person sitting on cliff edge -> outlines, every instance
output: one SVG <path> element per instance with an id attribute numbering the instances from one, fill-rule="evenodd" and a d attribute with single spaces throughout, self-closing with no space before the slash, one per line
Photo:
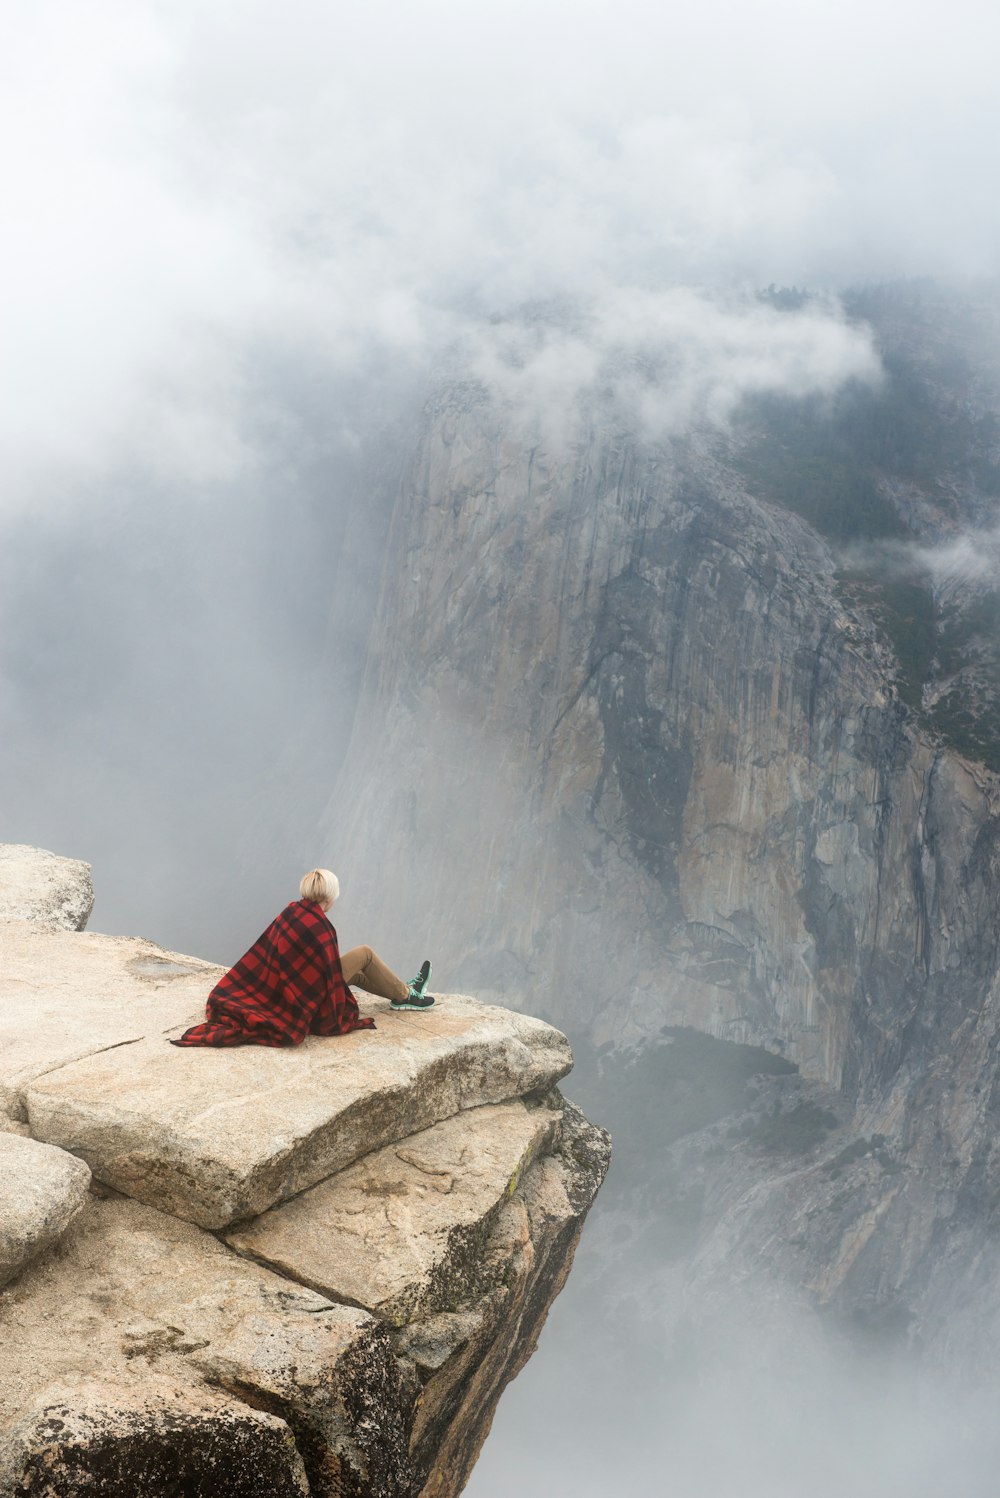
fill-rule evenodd
<path id="1" fill-rule="evenodd" d="M 432 966 L 427 960 L 409 985 L 397 977 L 367 945 L 355 948 L 340 956 L 336 932 L 327 914 L 339 894 L 339 880 L 330 870 L 313 869 L 300 880 L 300 900 L 290 903 L 210 993 L 206 1006 L 206 1022 L 191 1028 L 170 1043 L 180 1046 L 219 1046 L 253 1044 L 275 1047 L 298 1046 L 307 1035 L 343 1035 L 360 1028 L 374 1028 L 374 1019 L 361 1016 L 350 985 L 389 999 L 393 1010 L 428 1009 L 436 1001 L 425 991 Z"/>

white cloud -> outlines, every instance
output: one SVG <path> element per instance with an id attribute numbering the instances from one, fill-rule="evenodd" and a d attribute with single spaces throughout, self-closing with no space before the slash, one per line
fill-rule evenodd
<path id="1" fill-rule="evenodd" d="M 969 593 L 1000 588 L 1000 526 L 964 528 L 948 538 L 930 545 L 907 541 L 885 540 L 852 545 L 843 551 L 843 561 L 850 567 L 882 577 L 912 578 L 922 574 L 931 580 L 940 603 L 967 600 Z"/>
<path id="2" fill-rule="evenodd" d="M 374 348 L 405 364 L 425 359 L 527 300 L 563 297 L 583 308 L 583 333 L 544 341 L 519 375 L 522 396 L 562 403 L 609 370 L 617 343 L 636 344 L 627 326 L 649 318 L 682 376 L 677 387 L 633 389 L 652 428 L 682 423 L 696 406 L 723 416 L 745 388 L 825 388 L 870 358 L 833 312 L 778 319 L 732 303 L 732 286 L 985 267 L 1000 248 L 1000 212 L 989 192 L 1000 134 L 991 63 L 1000 24 L 991 8 L 962 0 L 948 10 L 887 0 L 793 7 L 785 0 L 711 0 L 680 15 L 631 0 L 522 0 L 481 8 L 453 0 L 212 3 L 98 0 L 84 9 L 60 0 L 24 7 L 6 0 L 0 68 L 4 234 L 0 247 L 1 455 L 8 503 L 99 473 L 122 456 L 186 476 L 236 472 L 253 457 L 244 388 L 247 351 L 273 340 L 361 372 Z M 481 367 L 503 373 L 504 353 L 474 339 Z"/>
<path id="3" fill-rule="evenodd" d="M 797 396 L 833 393 L 846 379 L 876 380 L 880 365 L 867 331 L 847 324 L 835 302 L 809 304 L 795 315 L 779 312 L 749 294 L 723 296 L 681 287 L 660 291 L 607 285 L 569 330 L 554 323 L 513 321 L 479 327 L 470 336 L 469 364 L 521 423 L 540 427 L 550 441 L 569 436 L 580 401 L 609 389 L 620 416 L 628 411 L 650 438 L 663 438 L 702 421 L 725 426 L 744 397 L 769 390 Z"/>
<path id="4" fill-rule="evenodd" d="M 932 547 L 913 547 L 909 553 L 913 563 L 929 572 L 944 597 L 957 596 L 967 587 L 987 585 L 993 587 L 1000 585 L 1000 528 L 966 530 L 951 540 Z"/>

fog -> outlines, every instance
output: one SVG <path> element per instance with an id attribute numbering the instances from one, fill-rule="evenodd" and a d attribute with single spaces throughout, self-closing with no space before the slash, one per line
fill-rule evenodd
<path id="1" fill-rule="evenodd" d="M 843 1498 L 930 1498 L 943 1492 L 986 1498 L 995 1493 L 1000 1441 L 995 1419 L 1000 1380 L 973 1362 L 957 1336 L 952 1367 L 929 1366 L 907 1344 L 904 1322 L 870 1320 L 835 1299 L 818 1311 L 807 1290 L 780 1277 L 770 1254 L 740 1255 L 738 1242 L 762 1185 L 802 1168 L 802 1162 L 772 1160 L 762 1179 L 759 1158 L 732 1165 L 734 1127 L 724 1128 L 724 1152 L 682 1131 L 669 1144 L 638 1097 L 639 1077 L 627 1088 L 628 1062 L 619 1063 L 613 1103 L 583 1045 L 578 1070 L 563 1086 L 593 1116 L 613 1123 L 616 1148 L 609 1177 L 588 1218 L 569 1280 L 552 1309 L 537 1352 L 502 1397 L 492 1432 L 466 1490 L 474 1498 L 500 1498 L 511 1491 L 596 1498 L 612 1492 L 677 1494 L 682 1498 Z M 716 1210 L 725 1193 L 711 1177 L 713 1157 L 720 1172 L 739 1171 L 742 1186 L 726 1212 Z M 706 1209 L 693 1237 L 685 1241 L 685 1193 L 702 1194 Z M 743 1107 L 734 1085 L 718 1103 L 726 1123 Z M 985 1324 L 994 1322 L 994 1297 L 984 1294 L 974 1315 Z M 1000 1250 L 992 1243 L 981 1248 L 988 1283 Z M 789 1225 L 774 1221 L 773 1238 L 788 1237 Z"/>
<path id="2" fill-rule="evenodd" d="M 799 1498 L 805 1492 L 824 1498 L 932 1498 L 946 1491 L 968 1498 L 992 1498 L 1000 1449 L 994 1418 L 998 1390 L 995 1383 L 967 1388 L 945 1387 L 918 1373 L 903 1358 L 862 1356 L 817 1343 L 815 1325 L 786 1316 L 779 1330 L 731 1333 L 694 1357 L 682 1357 L 666 1345 L 658 1360 L 643 1354 L 629 1338 L 651 1341 L 650 1305 L 644 1318 L 636 1306 L 618 1329 L 619 1346 L 610 1343 L 597 1296 L 609 1283 L 607 1259 L 600 1265 L 586 1238 L 567 1288 L 553 1309 L 541 1349 L 503 1396 L 491 1435 L 466 1491 L 473 1498 L 498 1498 L 511 1492 L 602 1498 L 610 1492 L 677 1495 L 681 1498 Z M 648 1266 L 630 1257 L 621 1272 L 640 1274 Z M 592 1219 L 585 1233 L 599 1235 L 600 1225 Z"/>
<path id="3" fill-rule="evenodd" d="M 5 3 L 0 75 L 0 463 L 0 837 L 92 860 L 98 892 L 93 929 L 136 933 L 219 960 L 235 960 L 317 857 L 317 826 L 350 734 L 370 619 L 379 602 L 385 532 L 428 393 L 444 378 L 485 382 L 514 421 L 558 444 L 597 389 L 654 439 L 704 422 L 723 427 L 752 393 L 832 394 L 847 380 L 878 381 L 881 370 L 868 329 L 845 318 L 836 293 L 848 283 L 903 276 L 975 277 L 995 272 L 1000 231 L 996 192 L 1000 107 L 994 79 L 1000 15 L 993 5 L 709 0 L 680 14 L 628 0 L 516 0 L 487 8 L 445 0 L 254 3 Z M 884 1404 L 863 1400 L 851 1366 L 816 1355 L 813 1401 L 796 1385 L 725 1373 L 739 1357 L 707 1362 L 693 1382 L 656 1363 L 638 1380 L 627 1343 L 616 1352 L 614 1388 L 585 1335 L 612 1284 L 600 1218 L 535 1360 L 507 1396 L 470 1493 L 639 1492 L 790 1494 L 941 1492 L 941 1464 L 965 1431 L 968 1495 L 990 1465 L 966 1406 L 944 1403 L 932 1427 L 918 1421 L 924 1390 L 890 1384 Z M 807 286 L 816 294 L 798 312 L 779 314 L 755 294 L 770 283 Z M 933 560 L 942 571 L 982 565 L 976 538 Z"/>

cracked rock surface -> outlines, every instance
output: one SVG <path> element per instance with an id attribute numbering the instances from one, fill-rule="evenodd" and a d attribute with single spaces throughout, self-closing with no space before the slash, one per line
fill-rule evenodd
<path id="1" fill-rule="evenodd" d="M 51 1417 L 56 1388 L 79 1420 L 95 1403 L 90 1395 L 78 1407 L 70 1391 L 98 1380 L 115 1395 L 103 1405 L 103 1441 L 135 1424 L 135 1410 L 146 1408 L 152 1391 L 160 1391 L 165 1417 L 209 1425 L 221 1390 L 228 1393 L 224 1408 L 251 1416 L 260 1408 L 282 1422 L 288 1446 L 299 1445 L 315 1485 L 325 1473 L 323 1491 L 364 1492 L 374 1463 L 385 1491 L 398 1492 L 406 1458 L 400 1394 L 401 1376 L 381 1325 L 357 1310 L 338 1305 L 234 1256 L 209 1233 L 119 1196 L 92 1202 L 64 1238 L 59 1254 L 26 1273 L 7 1294 L 0 1366 L 0 1416 L 18 1416 L 7 1442 L 24 1448 L 28 1418 L 40 1434 Z M 377 1441 L 367 1427 L 352 1431 L 351 1404 L 363 1404 L 379 1432 Z M 30 1416 L 21 1413 L 30 1390 Z"/>
<path id="2" fill-rule="evenodd" d="M 429 1014 L 393 1013 L 388 1002 L 364 995 L 365 1010 L 376 1015 L 377 1028 L 336 1038 L 308 1037 L 300 1047 L 286 1049 L 258 1047 L 179 1049 L 165 1044 L 162 1032 L 73 1062 L 42 1075 L 24 1090 L 32 1135 L 82 1155 L 100 1182 L 209 1228 L 225 1228 L 317 1183 L 361 1156 L 464 1109 L 549 1088 L 567 1073 L 573 1061 L 566 1037 L 541 1021 L 459 996 L 444 996 Z"/>
<path id="3" fill-rule="evenodd" d="M 561 1123 L 561 1111 L 541 1106 L 531 1109 L 520 1102 L 472 1109 L 372 1154 L 227 1237 L 232 1246 L 344 1301 L 363 1306 L 396 1325 L 436 1312 L 480 1288 L 483 1246 L 499 1212 L 535 1159 L 551 1146 Z"/>
<path id="4" fill-rule="evenodd" d="M 26 1122 L 25 1094 L 30 1084 L 78 1059 L 106 1052 L 150 1034 L 161 1035 L 197 1013 L 222 970 L 199 959 L 178 957 L 147 941 L 50 928 L 34 921 L 0 920 L 0 1116 Z"/>

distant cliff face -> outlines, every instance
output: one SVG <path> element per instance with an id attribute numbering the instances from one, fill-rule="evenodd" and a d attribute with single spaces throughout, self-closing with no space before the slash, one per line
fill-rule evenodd
<path id="1" fill-rule="evenodd" d="M 838 596 L 835 555 L 800 518 L 753 498 L 725 464 L 696 444 L 653 456 L 599 431 L 557 463 L 503 435 L 489 409 L 471 396 L 451 395 L 435 413 L 395 520 L 390 564 L 352 756 L 330 812 L 330 847 L 412 951 L 430 945 L 459 977 L 526 994 L 556 1019 L 588 1027 L 597 1042 L 654 1035 L 666 1021 L 692 1023 L 729 1038 L 780 1046 L 810 1073 L 838 1083 L 846 1071 L 870 1070 L 906 1010 L 953 972 L 983 983 L 982 933 L 992 929 L 994 778 L 922 737 L 893 685 L 893 659 L 873 627 Z"/>
<path id="2" fill-rule="evenodd" d="M 328 816 L 328 848 L 408 952 L 430 950 L 445 971 L 525 1001 L 599 1044 L 655 1037 L 668 1022 L 776 1050 L 856 1103 L 867 1133 L 891 1136 L 929 1176 L 926 1192 L 861 1194 L 885 1229 L 838 1258 L 837 1286 L 864 1272 L 897 1292 L 904 1262 L 930 1264 L 938 1219 L 962 1203 L 974 1217 L 1000 1198 L 995 1132 L 1000 781 L 984 762 L 965 717 L 938 710 L 948 685 L 983 667 L 983 626 L 970 625 L 952 578 L 942 581 L 913 550 L 987 521 L 999 492 L 994 384 L 952 371 L 955 339 L 932 339 L 940 308 L 915 320 L 891 301 L 881 306 L 891 372 L 885 391 L 834 416 L 760 412 L 726 439 L 697 436 L 655 450 L 594 418 L 566 452 L 551 453 L 509 430 L 481 392 L 456 388 L 438 399 L 398 502 L 355 742 Z M 981 581 L 969 595 L 992 607 Z"/>

